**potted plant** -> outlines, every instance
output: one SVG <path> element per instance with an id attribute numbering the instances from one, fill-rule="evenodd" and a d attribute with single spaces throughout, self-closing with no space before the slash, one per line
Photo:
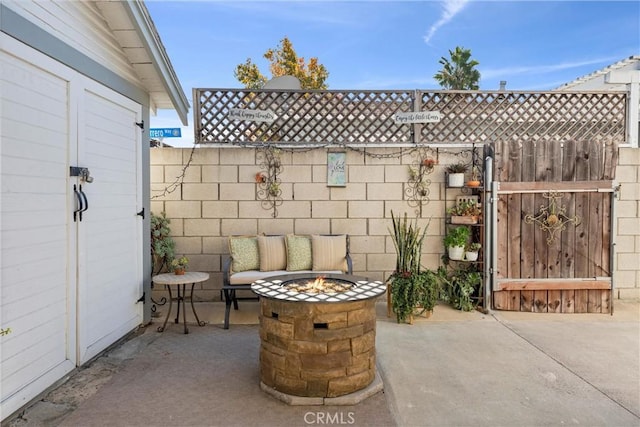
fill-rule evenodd
<path id="1" fill-rule="evenodd" d="M 466 185 L 473 188 L 478 187 L 482 184 L 479 178 L 479 169 L 478 167 L 474 165 L 471 170 L 472 175 L 470 180 L 469 181 L 468 180 Z"/>
<path id="2" fill-rule="evenodd" d="M 175 242 L 170 235 L 171 231 L 169 226 L 170 222 L 164 211 L 159 215 L 151 213 L 150 223 L 151 237 L 152 276 L 170 268 L 170 264 L 174 257 Z"/>
<path id="3" fill-rule="evenodd" d="M 430 270 L 422 270 L 420 263 L 423 242 L 428 224 L 423 231 L 417 225 L 417 218 L 415 223 L 408 221 L 406 212 L 403 218 L 397 217 L 391 212 L 393 224 L 393 230 L 389 229 L 396 251 L 396 269 L 387 280 L 392 308 L 395 313 L 398 323 L 407 321 L 411 324 L 413 319 L 413 315 L 430 314 L 437 301 L 440 287 L 438 276 Z"/>
<path id="4" fill-rule="evenodd" d="M 448 174 L 448 187 L 464 187 L 464 175 L 468 169 L 468 165 L 460 162 L 459 163 L 451 164 L 446 167 L 446 170 Z"/>
<path id="5" fill-rule="evenodd" d="M 473 295 L 479 287 L 482 281 L 482 276 L 479 272 L 469 268 L 460 268 L 455 270 L 449 275 L 445 277 L 444 284 L 445 282 L 443 296 L 454 308 L 465 311 L 470 311 L 474 309 L 475 305 L 473 299 Z"/>
<path id="6" fill-rule="evenodd" d="M 465 259 L 468 261 L 477 261 L 479 255 L 479 251 L 481 247 L 480 243 L 474 242 L 467 244 L 466 248 L 465 249 Z"/>
<path id="7" fill-rule="evenodd" d="M 447 249 L 449 259 L 454 260 L 463 260 L 466 245 L 471 233 L 469 228 L 465 226 L 458 226 L 456 227 L 451 227 L 448 231 L 443 240 L 444 245 Z"/>
<path id="8" fill-rule="evenodd" d="M 182 258 L 174 258 L 171 262 L 171 266 L 173 270 L 176 275 L 184 275 L 186 270 L 186 268 L 189 262 L 188 258 L 185 256 L 180 257 Z"/>
<path id="9" fill-rule="evenodd" d="M 481 207 L 475 200 L 461 200 L 451 208 L 447 209 L 447 213 L 451 216 L 451 224 L 476 224 L 481 213 Z"/>

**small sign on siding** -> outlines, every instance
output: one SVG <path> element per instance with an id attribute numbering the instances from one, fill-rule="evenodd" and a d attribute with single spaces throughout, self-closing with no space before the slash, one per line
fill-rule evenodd
<path id="1" fill-rule="evenodd" d="M 435 123 L 441 121 L 441 115 L 439 111 L 422 111 L 420 112 L 403 112 L 394 114 L 393 118 L 395 123 L 400 124 L 427 123 Z"/>
<path id="2" fill-rule="evenodd" d="M 228 116 L 231 120 L 245 121 L 262 122 L 271 123 L 276 120 L 277 116 L 273 111 L 269 110 L 254 110 L 248 109 L 230 108 Z"/>

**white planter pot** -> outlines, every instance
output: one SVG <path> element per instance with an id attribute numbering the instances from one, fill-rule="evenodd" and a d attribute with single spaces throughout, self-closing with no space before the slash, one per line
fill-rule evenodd
<path id="1" fill-rule="evenodd" d="M 477 261 L 478 257 L 478 252 L 468 252 L 468 250 L 465 254 L 465 257 L 467 261 Z"/>
<path id="2" fill-rule="evenodd" d="M 452 173 L 448 175 L 448 183 L 449 187 L 463 187 L 464 185 L 464 173 Z"/>
<path id="3" fill-rule="evenodd" d="M 452 246 L 448 247 L 448 253 L 449 259 L 454 260 L 463 260 L 465 252 L 464 246 Z"/>

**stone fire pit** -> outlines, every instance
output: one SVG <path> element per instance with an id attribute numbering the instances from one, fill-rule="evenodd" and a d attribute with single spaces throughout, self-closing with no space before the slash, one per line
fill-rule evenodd
<path id="1" fill-rule="evenodd" d="M 323 404 L 325 398 L 334 398 L 360 391 L 370 386 L 376 377 L 375 339 L 376 325 L 375 298 L 385 293 L 386 285 L 378 281 L 370 281 L 362 277 L 340 274 L 324 274 L 324 280 L 330 283 L 329 290 L 315 284 L 316 275 L 307 273 L 276 276 L 252 283 L 252 291 L 260 296 L 260 336 L 261 340 L 260 359 L 261 388 L 292 404 L 290 396 L 316 398 L 313 402 L 306 400 L 301 404 Z"/>

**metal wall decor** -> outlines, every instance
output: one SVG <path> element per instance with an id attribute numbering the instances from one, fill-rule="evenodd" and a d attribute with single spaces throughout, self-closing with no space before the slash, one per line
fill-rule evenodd
<path id="1" fill-rule="evenodd" d="M 563 198 L 564 195 L 555 191 L 551 191 L 542 194 L 543 197 L 549 200 L 548 206 L 541 205 L 538 215 L 527 214 L 524 219 L 527 224 L 536 223 L 542 231 L 548 233 L 547 241 L 547 245 L 551 245 L 557 237 L 557 233 L 566 229 L 566 224 L 570 223 L 577 227 L 581 222 L 580 217 L 576 216 L 569 218 L 565 213 L 567 208 L 562 205 L 558 205 L 558 200 Z"/>
<path id="2" fill-rule="evenodd" d="M 411 207 L 416 208 L 416 214 L 422 217 L 422 206 L 429 203 L 430 186 L 431 181 L 427 176 L 432 173 L 438 161 L 428 156 L 423 152 L 417 152 L 417 160 L 409 166 L 409 179 L 405 191 L 407 198 L 407 202 Z"/>
<path id="3" fill-rule="evenodd" d="M 280 157 L 280 150 L 272 147 L 267 147 L 257 152 L 258 160 L 260 166 L 263 171 L 256 173 L 255 179 L 257 188 L 256 193 L 257 200 L 261 201 L 262 208 L 266 210 L 273 210 L 272 215 L 273 219 L 277 217 L 277 207 L 283 204 L 282 191 L 280 187 L 281 181 L 279 176 L 282 172 L 282 165 Z"/>

